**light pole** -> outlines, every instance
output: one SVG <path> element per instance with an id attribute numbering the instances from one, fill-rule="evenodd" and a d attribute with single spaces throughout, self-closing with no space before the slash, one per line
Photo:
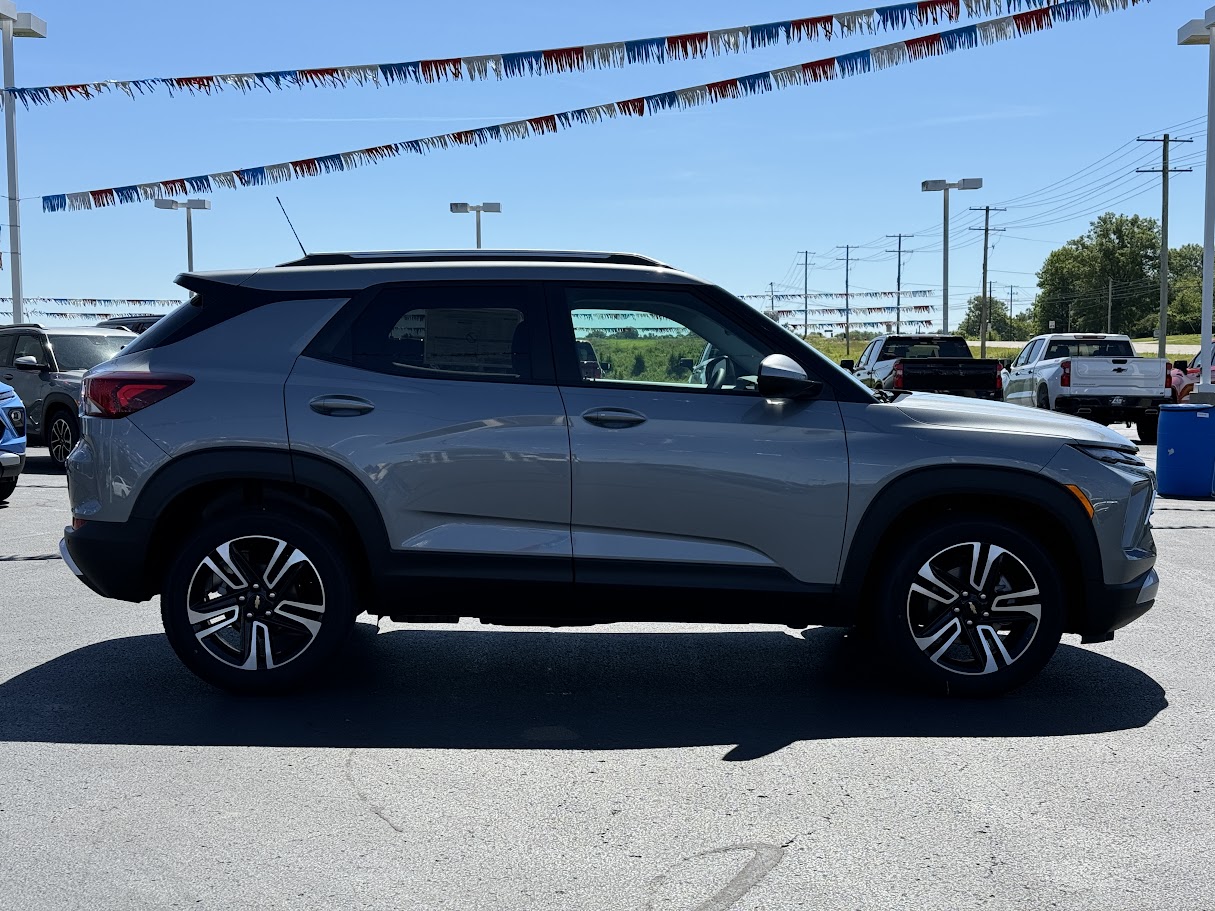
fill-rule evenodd
<path id="1" fill-rule="evenodd" d="M 943 191 L 944 199 L 943 266 L 942 291 L 942 314 L 943 332 L 948 333 L 949 329 L 949 240 L 950 222 L 949 193 L 950 189 L 975 190 L 982 188 L 984 181 L 980 178 L 968 178 L 952 183 L 945 180 L 930 180 L 922 182 L 922 192 Z"/>
<path id="2" fill-rule="evenodd" d="M 185 208 L 186 212 L 187 249 L 188 263 L 188 272 L 194 272 L 193 238 L 192 223 L 192 211 L 196 209 L 208 210 L 212 208 L 210 200 L 200 199 L 188 199 L 181 201 L 170 199 L 159 198 L 154 200 L 155 208 L 174 210 Z"/>
<path id="3" fill-rule="evenodd" d="M 13 323 L 24 322 L 18 171 L 16 152 L 15 116 L 16 98 L 7 92 L 4 101 L 4 113 L 6 140 L 8 203 L 10 234 L 12 296 L 13 300 Z M 13 37 L 47 37 L 47 27 L 45 21 L 29 13 L 17 12 L 13 0 L 0 0 L 0 29 L 2 33 L 3 79 L 5 88 L 15 88 L 15 68 L 13 50 Z"/>
<path id="4" fill-rule="evenodd" d="M 1215 294 L 1215 155 L 1208 155 L 1206 165 L 1203 274 L 1201 312 L 1201 368 L 1195 389 L 1190 398 L 1192 402 L 1215 404 L 1215 395 L 1211 388 L 1212 322 L 1212 299 Z M 1210 47 L 1207 138 L 1208 149 L 1215 148 L 1211 143 L 1215 141 L 1215 6 L 1207 10 L 1204 19 L 1192 20 L 1178 30 L 1178 43 L 1183 46 L 1206 45 Z"/>
<path id="5" fill-rule="evenodd" d="M 479 205 L 471 205 L 467 203 L 450 203 L 450 211 L 455 214 L 466 214 L 472 211 L 476 216 L 476 248 L 481 250 L 481 212 L 501 213 L 501 204 L 496 202 L 487 202 Z"/>

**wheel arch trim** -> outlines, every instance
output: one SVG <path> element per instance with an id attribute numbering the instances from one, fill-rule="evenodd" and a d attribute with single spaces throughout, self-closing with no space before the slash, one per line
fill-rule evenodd
<path id="1" fill-rule="evenodd" d="M 1068 625 L 1083 621 L 1091 594 L 1103 586 L 1101 552 L 1095 529 L 1081 505 L 1064 487 L 1040 475 L 1011 468 L 942 466 L 913 470 L 889 482 L 865 510 L 852 535 L 841 578 L 841 588 L 848 600 L 858 604 L 874 561 L 888 543 L 887 534 L 915 505 L 935 499 L 998 495 L 1002 498 L 1027 502 L 1051 515 L 1063 528 L 1078 556 L 1083 603 L 1078 606 Z M 969 514 L 982 516 L 982 507 L 966 509 Z"/>

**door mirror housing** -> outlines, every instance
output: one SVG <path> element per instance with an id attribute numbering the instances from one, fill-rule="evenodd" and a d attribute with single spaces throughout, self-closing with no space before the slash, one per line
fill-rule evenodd
<path id="1" fill-rule="evenodd" d="M 14 367 L 21 370 L 43 370 L 47 369 L 47 365 L 39 363 L 34 356 L 22 356 L 15 359 L 14 363 Z"/>
<path id="2" fill-rule="evenodd" d="M 855 372 L 855 361 L 851 359 L 845 359 L 840 361 L 840 367 L 845 370 L 851 372 Z"/>
<path id="3" fill-rule="evenodd" d="M 821 393 L 823 386 L 821 382 L 809 379 L 804 369 L 795 360 L 785 355 L 773 354 L 764 358 L 759 367 L 757 379 L 757 389 L 760 395 L 769 398 L 803 399 L 816 397 Z"/>

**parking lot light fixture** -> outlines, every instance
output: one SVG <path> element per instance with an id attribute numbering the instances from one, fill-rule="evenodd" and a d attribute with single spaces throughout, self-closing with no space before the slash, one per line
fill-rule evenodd
<path id="1" fill-rule="evenodd" d="M 153 201 L 156 208 L 173 210 L 185 209 L 186 217 L 188 267 L 187 271 L 194 272 L 194 267 L 192 220 L 192 211 L 196 209 L 211 210 L 211 200 L 197 199 L 187 199 L 182 201 L 170 199 L 158 198 Z"/>
<path id="2" fill-rule="evenodd" d="M 476 216 L 476 248 L 480 250 L 482 246 L 481 235 L 481 212 L 501 213 L 501 202 L 487 202 L 477 205 L 460 202 L 452 202 L 449 210 L 454 214 L 467 214 L 472 211 Z"/>
<path id="3" fill-rule="evenodd" d="M 952 183 L 946 180 L 928 180 L 922 182 L 922 192 L 943 192 L 944 204 L 943 239 L 942 316 L 942 331 L 948 334 L 949 328 L 949 242 L 950 220 L 949 193 L 950 189 L 969 190 L 981 189 L 983 185 L 983 178 L 967 178 Z"/>
<path id="4" fill-rule="evenodd" d="M 1190 398 L 1190 402 L 1215 404 L 1215 393 L 1210 382 L 1212 346 L 1212 298 L 1215 293 L 1215 156 L 1207 155 L 1205 176 L 1204 250 L 1201 313 L 1200 358 L 1201 369 L 1195 389 Z M 1178 45 L 1193 46 L 1207 45 L 1209 50 L 1207 141 L 1209 148 L 1215 148 L 1211 143 L 1215 141 L 1215 6 L 1207 10 L 1204 18 L 1192 20 L 1178 30 Z"/>

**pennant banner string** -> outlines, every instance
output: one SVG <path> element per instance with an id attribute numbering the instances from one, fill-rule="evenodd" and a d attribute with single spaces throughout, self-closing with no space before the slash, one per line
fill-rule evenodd
<path id="1" fill-rule="evenodd" d="M 543 50 L 377 64 L 176 77 L 163 77 L 3 89 L 2 99 L 15 98 L 28 108 L 77 99 L 91 100 L 102 95 L 120 93 L 134 99 L 165 90 L 171 97 L 237 91 L 300 89 L 318 87 L 372 86 L 513 78 L 721 56 L 784 43 L 789 44 L 925 26 L 958 21 L 964 9 L 969 18 L 1037 10 L 1057 3 L 1061 0 L 921 0 L 856 11 L 676 35 Z M 1097 6 L 1109 5 L 1112 0 L 1090 0 Z"/>
<path id="2" fill-rule="evenodd" d="M 272 184 L 357 168 L 405 155 L 540 136 L 619 117 L 645 116 L 673 109 L 677 110 L 799 86 L 845 78 L 1037 33 L 1057 25 L 1134 6 L 1151 0 L 1065 0 L 1059 3 L 1005 17 L 830 58 L 673 91 L 522 120 L 322 156 L 205 175 L 81 192 L 43 195 L 43 212 L 76 211 L 214 191 L 217 187 L 231 189 Z"/>
<path id="3" fill-rule="evenodd" d="M 776 300 L 781 301 L 809 299 L 880 298 L 893 298 L 899 296 L 914 298 L 920 298 L 936 296 L 937 292 L 933 290 L 904 290 L 898 291 L 840 292 L 814 292 L 806 294 L 796 293 L 764 293 L 736 295 L 743 300 Z"/>

